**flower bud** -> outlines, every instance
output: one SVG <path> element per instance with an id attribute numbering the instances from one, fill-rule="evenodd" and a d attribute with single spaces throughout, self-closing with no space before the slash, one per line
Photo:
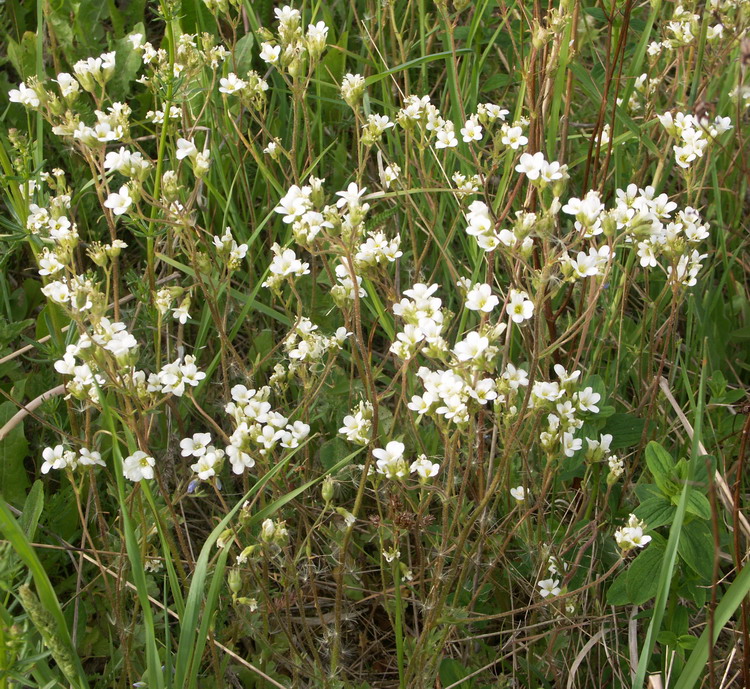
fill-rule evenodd
<path id="1" fill-rule="evenodd" d="M 228 585 L 233 594 L 237 594 L 241 590 L 242 584 L 242 578 L 240 572 L 238 568 L 234 567 L 235 568 L 230 569 L 228 576 Z"/>
<path id="2" fill-rule="evenodd" d="M 331 502 L 333 498 L 334 492 L 334 483 L 333 479 L 329 476 L 324 479 L 322 487 L 322 496 L 325 503 L 327 504 Z"/>

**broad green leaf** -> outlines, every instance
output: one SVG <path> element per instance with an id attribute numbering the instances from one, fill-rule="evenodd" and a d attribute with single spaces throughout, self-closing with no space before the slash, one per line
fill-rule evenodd
<path id="1" fill-rule="evenodd" d="M 29 540 L 33 540 L 36 530 L 39 518 L 43 510 L 44 504 L 44 492 L 41 480 L 36 480 L 26 498 L 20 520 L 20 524 L 26 536 Z"/>
<path id="2" fill-rule="evenodd" d="M 634 511 L 635 515 L 646 523 L 649 529 L 654 529 L 671 523 L 673 519 L 676 508 L 671 502 L 662 496 L 647 498 Z"/>
<path id="3" fill-rule="evenodd" d="M 637 445 L 640 441 L 645 427 L 645 420 L 626 413 L 614 413 L 608 418 L 604 427 L 600 432 L 604 434 L 611 434 L 613 438 L 610 448 L 613 450 L 623 449 Z"/>
<path id="4" fill-rule="evenodd" d="M 628 596 L 626 584 L 627 584 L 628 570 L 626 569 L 619 574 L 612 582 L 607 592 L 607 605 L 620 606 L 629 604 L 630 600 Z"/>
<path id="5" fill-rule="evenodd" d="M 248 33 L 238 40 L 235 46 L 234 53 L 235 66 L 234 71 L 241 77 L 245 75 L 250 69 L 252 65 L 252 52 L 254 44 L 254 37 L 252 33 Z"/>
<path id="6" fill-rule="evenodd" d="M 626 589 L 630 604 L 641 605 L 652 598 L 657 594 L 659 583 L 659 576 L 665 551 L 665 544 L 663 539 L 657 539 L 655 535 L 652 542 L 632 561 L 628 568 L 628 575 L 626 581 Z"/>
<path id="7" fill-rule="evenodd" d="M 711 508 L 709 500 L 706 496 L 694 489 L 689 495 L 686 507 L 687 512 L 697 516 L 705 520 L 709 520 L 711 517 Z"/>
<path id="8" fill-rule="evenodd" d="M 698 520 L 694 520 L 683 526 L 678 552 L 683 561 L 700 576 L 705 580 L 710 580 L 712 575 L 714 555 L 714 540 L 710 528 L 706 522 Z"/>
<path id="9" fill-rule="evenodd" d="M 28 443 L 25 437 L 23 421 L 12 429 L 9 433 L 0 443 L 0 494 L 7 502 L 20 505 L 25 498 L 29 485 L 29 480 L 24 465 L 24 461 L 28 453 Z M 0 404 L 0 426 L 2 426 L 12 418 L 18 410 L 16 405 L 9 401 Z"/>
<path id="10" fill-rule="evenodd" d="M 654 441 L 650 441 L 646 447 L 645 454 L 647 465 L 652 474 L 657 485 L 662 492 L 667 495 L 672 495 L 679 492 L 672 479 L 675 469 L 675 464 L 670 454 L 660 445 Z"/>
<path id="11" fill-rule="evenodd" d="M 449 686 L 461 682 L 461 687 L 468 689 L 472 686 L 472 681 L 460 682 L 471 673 L 465 666 L 458 661 L 452 658 L 444 658 L 441 662 L 439 672 L 441 684 L 444 686 Z"/>

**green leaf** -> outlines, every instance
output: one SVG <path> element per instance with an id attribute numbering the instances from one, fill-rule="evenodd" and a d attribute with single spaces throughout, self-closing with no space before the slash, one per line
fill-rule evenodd
<path id="1" fill-rule="evenodd" d="M 694 571 L 705 580 L 710 580 L 713 572 L 714 548 L 714 539 L 708 524 L 703 521 L 696 520 L 684 525 L 678 547 L 678 552 L 682 560 Z"/>
<path id="2" fill-rule="evenodd" d="M 133 48 L 131 42 L 127 37 L 123 37 L 115 42 L 116 60 L 116 69 L 108 89 L 112 89 L 113 93 L 119 97 L 124 98 L 129 94 L 131 88 L 131 84 L 136 77 L 142 64 L 142 60 L 139 53 Z M 133 28 L 133 33 L 140 33 L 145 34 L 145 30 L 142 23 Z"/>
<path id="3" fill-rule="evenodd" d="M 626 586 L 628 574 L 628 570 L 626 569 L 619 574 L 612 582 L 607 592 L 607 601 L 608 605 L 621 606 L 629 604 L 630 602 L 628 595 Z"/>
<path id="4" fill-rule="evenodd" d="M 690 634 L 683 634 L 678 637 L 678 643 L 682 649 L 691 650 L 697 646 L 698 642 L 698 638 Z"/>
<path id="5" fill-rule="evenodd" d="M 694 490 L 689 495 L 686 507 L 686 511 L 705 520 L 709 520 L 711 517 L 711 509 L 709 500 L 706 496 Z"/>
<path id="6" fill-rule="evenodd" d="M 20 505 L 25 498 L 29 485 L 29 480 L 24 465 L 24 461 L 28 453 L 28 443 L 25 437 L 23 421 L 12 429 L 0 443 L 0 493 L 7 502 Z M 0 404 L 0 426 L 4 426 L 18 410 L 15 404 L 8 401 Z"/>
<path id="7" fill-rule="evenodd" d="M 346 456 L 348 453 L 349 448 L 344 440 L 338 437 L 335 437 L 322 444 L 319 450 L 319 459 L 324 469 L 329 469 Z"/>
<path id="8" fill-rule="evenodd" d="M 646 522 L 649 529 L 654 529 L 671 523 L 673 519 L 676 508 L 671 502 L 662 496 L 647 498 L 633 511 L 637 518 Z"/>
<path id="9" fill-rule="evenodd" d="M 0 316 L 0 345 L 5 345 L 10 343 L 14 340 L 26 329 L 34 325 L 35 321 L 32 319 L 28 319 L 16 322 L 9 322 L 4 318 Z"/>
<path id="10" fill-rule="evenodd" d="M 238 40 L 235 46 L 234 52 L 235 66 L 235 70 L 238 76 L 242 77 L 250 70 L 252 61 L 252 51 L 254 44 L 254 37 L 252 33 L 248 33 Z"/>
<path id="11" fill-rule="evenodd" d="M 449 686 L 462 681 L 470 672 L 465 666 L 455 659 L 449 658 L 444 658 L 441 662 L 439 672 L 441 684 L 444 686 Z M 461 682 L 461 687 L 467 689 L 472 686 L 472 682 Z"/>
<path id="12" fill-rule="evenodd" d="M 629 602 L 636 605 L 641 605 L 657 595 L 659 583 L 659 576 L 665 551 L 665 543 L 663 539 L 653 536 L 652 542 L 633 560 L 628 569 L 628 575 L 626 581 L 626 589 Z"/>
<path id="13" fill-rule="evenodd" d="M 675 469 L 675 464 L 670 454 L 660 445 L 654 441 L 650 441 L 646 447 L 645 454 L 647 465 L 652 474 L 657 485 L 663 493 L 670 496 L 676 492 L 676 487 L 672 480 Z"/>
<path id="14" fill-rule="evenodd" d="M 30 76 L 34 75 L 36 70 L 36 35 L 32 32 L 28 31 L 23 34 L 20 43 L 8 37 L 8 41 L 6 51 L 9 59 L 16 71 L 24 80 Z"/>
<path id="15" fill-rule="evenodd" d="M 604 427 L 600 433 L 611 434 L 613 438 L 611 445 L 612 450 L 622 449 L 635 446 L 640 442 L 646 424 L 645 420 L 627 413 L 614 413 L 608 418 Z"/>
<path id="16" fill-rule="evenodd" d="M 20 524 L 26 536 L 30 541 L 34 538 L 39 518 L 43 510 L 44 504 L 44 494 L 42 480 L 37 480 L 33 485 L 31 490 L 26 498 L 20 520 Z"/>

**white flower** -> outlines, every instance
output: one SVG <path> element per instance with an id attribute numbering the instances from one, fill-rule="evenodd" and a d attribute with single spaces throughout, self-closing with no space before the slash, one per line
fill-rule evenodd
<path id="1" fill-rule="evenodd" d="M 220 449 L 210 446 L 204 454 L 198 458 L 197 462 L 191 465 L 191 469 L 197 474 L 199 479 L 203 480 L 207 480 L 216 474 L 216 466 L 224 456 L 224 451 Z"/>
<path id="2" fill-rule="evenodd" d="M 421 480 L 425 481 L 437 475 L 441 466 L 437 463 L 434 463 L 427 459 L 425 455 L 420 455 L 410 466 L 410 472 L 416 472 Z"/>
<path id="3" fill-rule="evenodd" d="M 532 318 L 534 310 L 534 304 L 529 298 L 528 294 L 524 291 L 512 289 L 509 296 L 509 301 L 506 307 L 507 312 L 515 323 L 519 323 Z"/>
<path id="4" fill-rule="evenodd" d="M 556 596 L 560 594 L 561 590 L 559 586 L 560 582 L 558 579 L 551 579 L 540 580 L 537 585 L 540 589 L 540 593 L 543 598 L 547 598 L 549 596 Z"/>
<path id="5" fill-rule="evenodd" d="M 92 465 L 106 466 L 105 462 L 102 460 L 101 455 L 98 451 L 92 451 L 86 448 L 80 448 L 77 463 L 84 466 L 94 466 Z"/>
<path id="6" fill-rule="evenodd" d="M 466 122 L 463 128 L 459 129 L 462 135 L 463 141 L 468 143 L 472 141 L 481 141 L 483 134 L 483 129 L 478 120 L 477 115 L 472 115 Z"/>
<path id="7" fill-rule="evenodd" d="M 454 132 L 454 126 L 452 122 L 447 122 L 437 130 L 436 135 L 437 140 L 434 147 L 438 149 L 450 148 L 458 146 L 458 141 Z"/>
<path id="8" fill-rule="evenodd" d="M 194 157 L 198 155 L 198 150 L 192 139 L 188 140 L 180 137 L 177 141 L 177 149 L 176 156 L 179 161 L 187 157 Z"/>
<path id="9" fill-rule="evenodd" d="M 582 411 L 596 413 L 600 412 L 597 404 L 601 399 L 601 395 L 597 393 L 591 387 L 587 387 L 578 393 L 577 394 L 577 398 L 578 408 Z"/>
<path id="10" fill-rule="evenodd" d="M 543 152 L 538 152 L 533 154 L 525 153 L 522 154 L 518 163 L 515 168 L 517 172 L 526 174 L 527 178 L 532 181 L 537 180 L 546 165 L 546 163 Z"/>
<path id="11" fill-rule="evenodd" d="M 475 284 L 469 291 L 466 296 L 466 308 L 470 310 L 481 311 L 485 313 L 489 313 L 498 305 L 499 301 L 497 296 L 492 295 L 491 290 L 491 286 L 487 284 Z"/>
<path id="12" fill-rule="evenodd" d="M 103 205 L 107 208 L 111 209 L 114 215 L 117 216 L 122 215 L 127 212 L 133 201 L 130 195 L 128 185 L 123 185 L 117 193 L 110 193 Z"/>
<path id="13" fill-rule="evenodd" d="M 486 351 L 489 346 L 489 339 L 475 331 L 472 331 L 461 341 L 455 344 L 453 352 L 457 359 L 462 362 L 465 361 L 476 360 Z"/>
<path id="14" fill-rule="evenodd" d="M 396 547 L 392 547 L 392 548 L 388 550 L 384 550 L 382 553 L 384 558 L 388 563 L 392 563 L 396 559 L 400 558 L 401 553 Z"/>
<path id="15" fill-rule="evenodd" d="M 173 309 L 173 318 L 179 321 L 183 325 L 186 323 L 190 316 L 189 316 L 190 298 L 185 298 L 182 302 L 177 308 Z"/>
<path id="16" fill-rule="evenodd" d="M 526 498 L 526 492 L 524 486 L 519 486 L 510 489 L 510 493 L 513 498 L 518 502 L 523 502 Z"/>
<path id="17" fill-rule="evenodd" d="M 73 453 L 64 449 L 63 445 L 58 445 L 53 448 L 48 447 L 44 449 L 42 454 L 44 461 L 41 467 L 41 471 L 44 475 L 52 469 L 59 470 L 65 468 L 71 464 L 71 456 L 76 457 Z"/>
<path id="18" fill-rule="evenodd" d="M 219 92 L 227 94 L 233 94 L 243 89 L 247 86 L 246 82 L 238 78 L 236 74 L 231 71 L 226 78 L 221 78 Z"/>
<path id="19" fill-rule="evenodd" d="M 149 480 L 154 478 L 154 473 L 155 459 L 139 449 L 134 454 L 129 456 L 123 460 L 123 474 L 126 479 L 135 482 L 145 479 Z"/>
<path id="20" fill-rule="evenodd" d="M 64 269 L 64 264 L 60 262 L 56 254 L 45 248 L 42 254 L 39 258 L 39 266 L 40 264 L 39 274 L 43 276 L 51 275 Z"/>
<path id="21" fill-rule="evenodd" d="M 619 547 L 625 552 L 634 548 L 643 548 L 652 540 L 651 536 L 644 535 L 646 524 L 636 518 L 634 514 L 631 514 L 628 521 L 625 526 L 618 528 L 615 534 L 616 541 Z"/>
<path id="22" fill-rule="evenodd" d="M 78 81 L 70 74 L 66 72 L 57 74 L 57 80 L 54 80 L 59 86 L 61 94 L 65 99 L 79 92 L 80 89 Z"/>
<path id="23" fill-rule="evenodd" d="M 575 438 L 571 432 L 564 432 L 562 438 L 562 449 L 566 457 L 572 457 L 576 452 L 582 448 L 582 439 Z"/>
<path id="24" fill-rule="evenodd" d="M 516 368 L 512 363 L 507 363 L 505 372 L 502 374 L 502 378 L 508 382 L 508 384 L 512 390 L 517 390 L 521 387 L 528 387 L 528 374 L 524 369 Z"/>
<path id="25" fill-rule="evenodd" d="M 11 89 L 9 92 L 9 101 L 13 103 L 18 103 L 31 108 L 35 108 L 39 107 L 40 103 L 39 97 L 34 90 L 26 86 L 26 84 L 22 82 L 17 89 Z"/>
<path id="26" fill-rule="evenodd" d="M 360 189 L 356 183 L 353 182 L 348 185 L 347 190 L 343 191 L 338 191 L 335 195 L 340 197 L 336 204 L 337 208 L 341 208 L 347 205 L 350 210 L 359 207 L 359 200 L 366 190 L 366 188 Z"/>
<path id="27" fill-rule="evenodd" d="M 44 286 L 41 290 L 43 294 L 56 303 L 60 304 L 64 304 L 68 302 L 70 298 L 70 291 L 66 283 L 62 281 L 54 281 Z"/>
<path id="28" fill-rule="evenodd" d="M 180 444 L 182 457 L 186 457 L 190 456 L 199 457 L 205 454 L 207 448 L 211 442 L 211 433 L 195 433 L 192 437 L 181 440 Z"/>
<path id="29" fill-rule="evenodd" d="M 505 145 L 510 147 L 511 149 L 516 150 L 520 147 L 526 145 L 528 141 L 527 137 L 523 135 L 523 129 L 519 126 L 511 126 L 509 127 L 504 125 L 502 131 L 501 142 Z"/>
<path id="30" fill-rule="evenodd" d="M 377 472 L 383 474 L 389 478 L 403 478 L 408 474 L 408 470 L 406 462 L 403 457 L 405 446 L 402 442 L 392 441 L 387 444 L 385 448 L 378 448 L 373 451 L 373 455 L 376 459 Z"/>

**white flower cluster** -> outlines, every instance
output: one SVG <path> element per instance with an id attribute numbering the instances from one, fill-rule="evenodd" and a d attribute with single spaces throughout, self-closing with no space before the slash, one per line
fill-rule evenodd
<path id="1" fill-rule="evenodd" d="M 286 279 L 297 278 L 309 274 L 309 264 L 298 259 L 294 250 L 289 248 L 283 250 L 276 242 L 271 247 L 274 257 L 269 267 L 270 275 L 262 284 L 262 286 L 279 292 L 281 286 Z"/>
<path id="2" fill-rule="evenodd" d="M 122 103 L 115 103 L 105 112 L 98 110 L 94 111 L 97 121 L 93 126 L 87 126 L 83 121 L 78 121 L 72 132 L 73 138 L 80 141 L 85 146 L 93 147 L 124 139 L 129 135 L 129 117 L 131 113 L 131 107 Z M 64 135 L 68 132 L 66 128 L 57 131 L 53 128 L 53 133 Z"/>
<path id="3" fill-rule="evenodd" d="M 572 457 L 583 445 L 583 440 L 574 436 L 584 423 L 584 415 L 600 413 L 599 404 L 601 395 L 588 386 L 581 389 L 577 384 L 581 372 L 577 370 L 569 374 L 561 364 L 555 364 L 554 370 L 558 380 L 548 381 L 535 381 L 532 387 L 529 406 L 534 409 L 549 410 L 546 419 L 546 429 L 539 434 L 540 446 L 551 456 L 559 456 Z"/>
<path id="4" fill-rule="evenodd" d="M 333 286 L 331 290 L 332 297 L 337 305 L 341 308 L 348 302 L 355 299 L 355 286 L 351 276 L 350 269 L 344 259 L 335 267 L 335 273 L 338 284 Z M 357 286 L 357 291 L 356 296 L 363 298 L 367 297 L 367 291 L 361 286 L 363 278 L 359 275 L 355 274 Z"/>
<path id="5" fill-rule="evenodd" d="M 456 127 L 453 122 L 442 117 L 438 108 L 431 103 L 429 95 L 419 97 L 411 95 L 405 98 L 403 105 L 397 116 L 397 122 L 407 131 L 418 131 L 423 139 L 428 140 L 434 139 L 434 145 L 436 149 L 454 148 L 458 146 L 458 139 L 456 135 Z M 509 112 L 494 103 L 479 104 L 476 114 L 471 114 L 460 129 L 462 140 L 467 143 L 480 142 L 484 136 L 484 130 L 499 121 L 501 126 L 496 139 L 501 146 L 515 150 L 527 144 L 528 140 L 524 133 L 524 128 L 528 126 L 528 122 L 525 118 L 509 125 L 505 120 Z"/>
<path id="6" fill-rule="evenodd" d="M 339 434 L 343 435 L 349 442 L 365 446 L 370 442 L 372 423 L 373 409 L 372 404 L 368 401 L 361 401 L 358 406 L 351 410 L 350 414 L 344 417 L 343 421 L 343 425 L 339 430 Z"/>
<path id="7" fill-rule="evenodd" d="M 199 480 L 206 481 L 215 476 L 220 469 L 225 452 L 211 444 L 212 440 L 210 433 L 195 433 L 192 437 L 181 440 L 180 444 L 182 457 L 194 457 L 197 461 L 189 467 L 197 476 Z"/>
<path id="8" fill-rule="evenodd" d="M 206 376 L 205 372 L 200 371 L 195 363 L 196 359 L 191 355 L 187 355 L 182 359 L 178 359 L 166 365 L 157 373 L 150 374 L 148 381 L 148 392 L 160 391 L 166 394 L 172 394 L 179 397 L 184 395 L 187 386 L 196 388 Z"/>
<path id="9" fill-rule="evenodd" d="M 104 163 L 104 169 L 115 171 L 126 177 L 138 179 L 142 181 L 147 176 L 149 171 L 152 167 L 150 161 L 145 159 L 139 151 L 132 152 L 122 146 L 118 151 L 110 151 L 106 155 Z"/>
<path id="10" fill-rule="evenodd" d="M 709 236 L 709 225 L 702 222 L 699 213 L 689 206 L 672 217 L 677 205 L 665 194 L 656 196 L 653 187 L 639 188 L 633 183 L 623 190 L 617 190 L 615 207 L 607 211 L 601 202 L 597 192 L 589 192 L 584 199 L 570 199 L 562 210 L 576 218 L 575 229 L 585 237 L 592 237 L 603 233 L 608 236 L 621 236 L 627 244 L 634 245 L 642 267 L 660 267 L 658 259 L 663 256 L 668 262 L 665 272 L 685 286 L 694 285 L 705 254 L 700 254 L 695 247 Z M 560 258 L 563 276 L 567 280 L 574 280 L 603 274 L 614 255 L 608 244 L 598 248 L 590 247 L 588 253 L 581 251 L 573 259 L 566 250 Z"/>
<path id="11" fill-rule="evenodd" d="M 459 198 L 460 198 L 479 193 L 483 185 L 482 177 L 478 174 L 468 177 L 457 171 L 450 177 L 456 186 L 455 192 Z"/>
<path id="12" fill-rule="evenodd" d="M 541 151 L 533 154 L 525 153 L 521 155 L 518 163 L 515 168 L 516 171 L 526 175 L 527 179 L 535 186 L 542 189 L 557 182 L 561 183 L 568 179 L 567 166 L 563 165 L 556 161 L 548 162 Z M 554 196 L 560 196 L 558 191 Z"/>
<path id="13" fill-rule="evenodd" d="M 442 300 L 432 295 L 440 288 L 438 284 L 427 285 L 420 283 L 416 283 L 409 289 L 404 291 L 404 298 L 393 306 L 393 313 L 402 318 L 405 322 L 404 330 L 397 334 L 397 340 L 390 346 L 390 351 L 403 360 L 409 360 L 420 347 L 429 355 L 438 356 L 448 350 L 448 346 L 441 334 L 444 323 L 444 316 L 442 310 Z"/>
<path id="14" fill-rule="evenodd" d="M 373 145 L 379 141 L 386 130 L 394 127 L 394 123 L 390 121 L 389 116 L 374 114 L 370 114 L 365 122 L 362 126 L 362 143 L 365 145 Z"/>
<path id="15" fill-rule="evenodd" d="M 458 426 L 468 423 L 470 414 L 492 401 L 503 401 L 504 397 L 498 394 L 496 381 L 492 378 L 485 378 L 472 374 L 470 370 L 463 368 L 433 371 L 425 367 L 420 367 L 417 373 L 423 384 L 424 392 L 420 395 L 413 395 L 407 407 L 421 416 L 426 415 L 437 419 L 441 418 Z"/>
<path id="16" fill-rule="evenodd" d="M 533 243 L 530 233 L 533 229 L 537 220 L 536 214 L 520 211 L 516 212 L 516 220 L 513 230 L 504 229 L 497 231 L 495 222 L 491 216 L 489 207 L 483 202 L 478 200 L 471 203 L 465 216 L 467 223 L 466 233 L 470 236 L 474 237 L 479 247 L 486 252 L 493 251 L 502 244 L 506 247 L 519 249 L 523 253 L 527 253 L 531 250 Z"/>
<path id="17" fill-rule="evenodd" d="M 647 525 L 642 521 L 637 519 L 635 515 L 631 514 L 626 525 L 618 528 L 615 533 L 615 539 L 617 544 L 624 553 L 635 548 L 644 548 L 652 539 L 652 537 L 644 534 Z"/>
<path id="18" fill-rule="evenodd" d="M 41 467 L 41 472 L 46 475 L 51 469 L 58 470 L 68 469 L 73 470 L 80 466 L 105 466 L 105 462 L 103 461 L 99 452 L 90 450 L 84 447 L 79 448 L 78 453 L 67 449 L 61 444 L 54 447 L 48 447 L 43 450 L 42 456 L 44 461 Z"/>
<path id="19" fill-rule="evenodd" d="M 162 48 L 155 49 L 150 42 L 143 42 L 143 35 L 135 33 L 129 37 L 133 49 L 140 54 L 143 64 L 149 66 L 149 72 L 138 78 L 138 82 L 147 85 L 166 81 L 170 78 L 182 77 L 186 83 L 190 81 L 189 77 L 195 75 L 207 66 L 214 70 L 226 59 L 229 53 L 225 46 L 214 44 L 215 37 L 205 33 L 198 36 L 191 34 L 182 34 L 177 37 L 177 49 L 172 63 L 168 51 Z"/>
<path id="20" fill-rule="evenodd" d="M 313 324 L 308 318 L 302 317 L 285 339 L 283 345 L 288 356 L 295 362 L 317 364 L 326 352 L 340 350 L 345 342 L 352 334 L 343 327 L 338 328 L 333 336 L 324 336 L 318 332 L 318 326 Z"/>
<path id="21" fill-rule="evenodd" d="M 244 243 L 238 245 L 232 234 L 231 227 L 226 227 L 223 235 L 213 237 L 213 243 L 222 262 L 227 266 L 228 270 L 236 270 L 246 255 L 248 250 L 248 245 Z"/>
<path id="22" fill-rule="evenodd" d="M 298 244 L 311 250 L 324 239 L 329 239 L 329 249 L 334 245 L 340 248 L 340 242 L 332 242 L 333 234 L 339 234 L 346 244 L 358 240 L 354 256 L 353 267 L 349 266 L 349 258 L 340 253 L 340 262 L 335 269 L 337 284 L 332 287 L 332 296 L 341 309 L 355 297 L 355 281 L 359 297 L 364 298 L 368 294 L 361 286 L 362 276 L 357 273 L 375 270 L 380 266 L 395 262 L 402 254 L 400 247 L 401 239 L 399 234 L 389 239 L 384 232 L 376 229 L 365 231 L 365 219 L 371 205 L 361 200 L 367 189 L 352 181 L 345 190 L 336 192 L 336 205 L 324 205 L 323 179 L 310 177 L 306 186 L 291 186 L 274 210 L 281 215 L 284 223 L 292 225 L 292 232 Z M 308 273 L 308 264 L 300 261 L 292 249 L 287 249 L 282 252 L 276 246 L 272 249 L 276 255 L 270 269 L 272 274 L 264 285 L 278 290 L 286 276 L 296 277 Z"/>
<path id="23" fill-rule="evenodd" d="M 273 410 L 269 401 L 271 390 L 267 385 L 258 390 L 250 389 L 243 385 L 236 385 L 231 389 L 232 401 L 225 406 L 225 411 L 232 419 L 234 430 L 230 437 L 230 443 L 226 448 L 226 454 L 231 464 L 233 473 L 238 475 L 255 465 L 255 456 L 265 457 L 278 446 L 289 449 L 296 448 L 309 434 L 310 426 L 300 421 L 290 423 L 288 418 Z M 198 438 L 199 443 L 205 438 Z"/>
<path id="24" fill-rule="evenodd" d="M 683 168 L 687 169 L 698 159 L 702 157 L 709 144 L 722 134 L 732 128 L 731 118 L 718 116 L 711 122 L 706 118 L 698 118 L 691 114 L 667 112 L 658 116 L 659 121 L 669 134 L 680 142 L 673 146 L 676 164 Z"/>
<path id="25" fill-rule="evenodd" d="M 261 43 L 260 57 L 263 61 L 280 69 L 286 69 L 292 77 L 301 77 L 306 75 L 307 71 L 313 69 L 325 50 L 329 30 L 324 21 L 319 21 L 315 24 L 309 24 L 306 34 L 302 29 L 300 11 L 287 5 L 273 10 L 277 21 L 277 32 L 275 36 L 265 29 L 263 36 L 268 40 Z"/>
<path id="26" fill-rule="evenodd" d="M 207 375 L 197 369 L 194 356 L 188 355 L 164 366 L 159 373 L 152 373 L 147 377 L 145 372 L 136 370 L 138 341 L 128 332 L 124 323 L 111 322 L 104 316 L 92 323 L 92 334 L 83 333 L 77 344 L 68 345 L 63 358 L 55 362 L 55 370 L 62 375 L 72 377 L 65 385 L 69 395 L 81 400 L 87 400 L 96 404 L 99 400 L 98 389 L 108 384 L 118 388 L 127 387 L 139 398 L 144 399 L 157 392 L 182 396 L 187 386 L 196 387 Z M 114 370 L 111 365 L 112 361 L 102 355 L 105 351 L 114 358 Z"/>
<path id="27" fill-rule="evenodd" d="M 229 72 L 226 77 L 220 78 L 219 92 L 228 95 L 237 95 L 243 103 L 252 104 L 256 109 L 260 109 L 265 104 L 266 98 L 266 93 L 269 88 L 268 84 L 256 71 L 249 71 L 244 79 L 239 78 L 234 72 Z"/>
<path id="28" fill-rule="evenodd" d="M 477 330 L 469 331 L 451 349 L 441 334 L 445 319 L 440 298 L 433 296 L 438 286 L 418 283 L 404 293 L 405 297 L 393 307 L 393 312 L 406 323 L 389 350 L 403 360 L 409 360 L 419 352 L 428 357 L 450 362 L 450 368 L 433 371 L 426 367 L 420 367 L 417 373 L 424 386 L 424 393 L 412 397 L 407 407 L 421 416 L 425 415 L 459 425 L 467 424 L 471 414 L 490 401 L 500 404 L 507 401 L 505 392 L 514 392 L 521 385 L 526 385 L 525 374 L 509 364 L 509 375 L 498 380 L 482 375 L 495 369 L 499 349 L 496 343 L 507 328 L 506 323 L 484 324 Z M 470 280 L 459 280 L 459 288 L 466 292 L 466 304 L 469 309 L 489 314 L 500 301 L 486 284 L 472 284 Z M 533 304 L 526 293 L 518 290 L 510 290 L 506 311 L 514 322 L 521 323 L 533 314 Z"/>
<path id="29" fill-rule="evenodd" d="M 425 455 L 420 455 L 410 466 L 404 457 L 405 445 L 397 441 L 387 442 L 386 448 L 378 448 L 373 450 L 373 455 L 376 459 L 376 473 L 383 475 L 390 479 L 403 479 L 411 473 L 417 473 L 421 482 L 425 482 L 439 473 L 440 465 L 429 460 Z"/>
<path id="30" fill-rule="evenodd" d="M 365 240 L 357 249 L 355 256 L 355 269 L 362 270 L 393 262 L 403 255 L 400 249 L 401 238 L 398 234 L 393 238 L 389 240 L 382 231 L 373 231 L 368 233 Z"/>
<path id="31" fill-rule="evenodd" d="M 116 65 L 115 52 L 107 52 L 95 58 L 91 57 L 74 63 L 73 70 L 76 78 L 83 89 L 93 94 L 103 89 L 114 74 Z"/>
<path id="32" fill-rule="evenodd" d="M 20 104 L 30 109 L 35 109 L 39 107 L 41 103 L 41 99 L 46 97 L 43 90 L 38 88 L 38 82 L 29 80 L 31 86 L 24 82 L 20 83 L 17 89 L 11 89 L 8 94 L 9 102 Z"/>

